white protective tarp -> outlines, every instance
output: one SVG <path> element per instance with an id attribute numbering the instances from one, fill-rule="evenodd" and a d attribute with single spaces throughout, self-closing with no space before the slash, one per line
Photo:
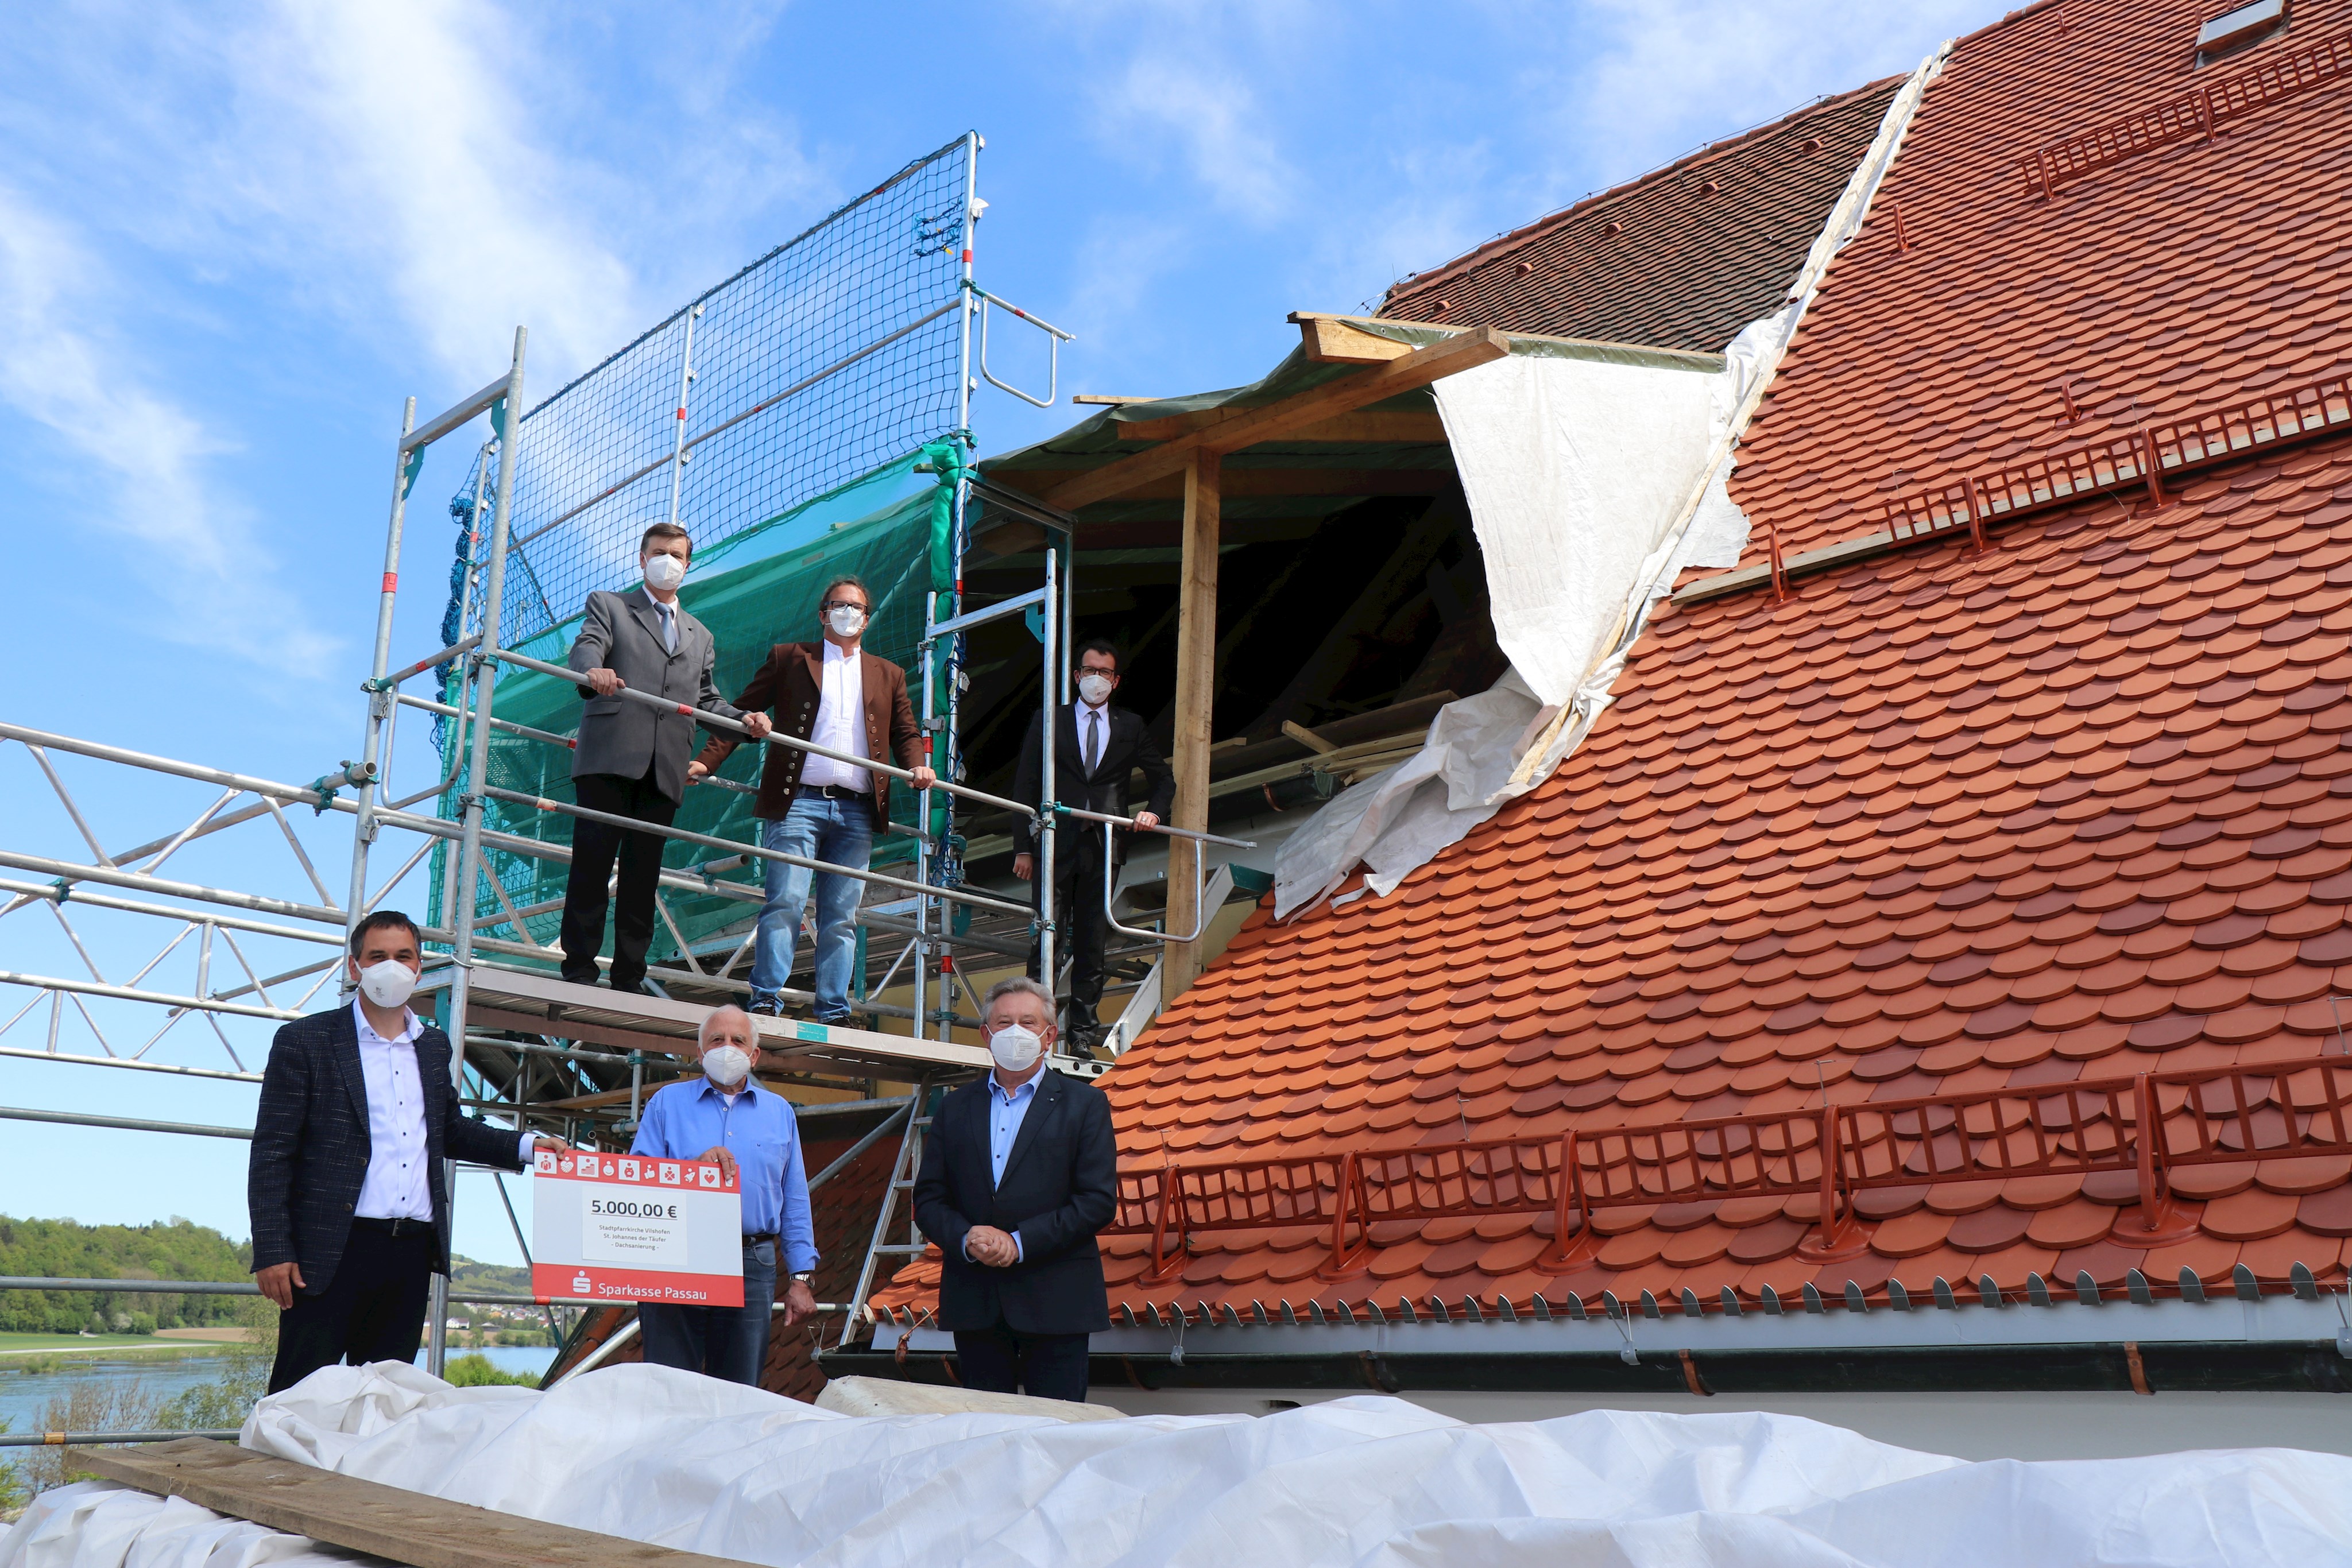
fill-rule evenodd
<path id="1" fill-rule="evenodd" d="M 1467 1426 L 1397 1399 L 1357 1396 L 1262 1417 L 1162 1416 L 1073 1424 L 998 1414 L 848 1417 L 750 1389 L 643 1364 L 604 1369 L 552 1390 L 451 1389 L 410 1367 L 327 1369 L 262 1405 L 246 1430 L 247 1447 L 462 1502 L 746 1563 L 824 1565 L 1003 1564 L 1320 1568 L 1984 1568 L 1989 1565 L 2352 1564 L 2352 1459 L 2287 1449 L 2224 1450 L 2113 1460 L 1972 1463 L 1895 1448 L 1796 1416 L 1592 1412 L 1540 1422 Z M 0 1543 L 0 1568 L 236 1568 L 348 1562 L 346 1555 L 138 1492 L 86 1483 L 46 1493 Z"/>
<path id="2" fill-rule="evenodd" d="M 1676 524 L 1729 424 L 1739 393 L 1736 369 L 1716 373 L 1579 359 L 1511 354 L 1432 385 L 1483 554 L 1497 644 L 1542 704 L 1563 705 L 1575 693 L 1620 625 L 1639 571 Z"/>
<path id="3" fill-rule="evenodd" d="M 1727 494 L 1733 444 L 1794 335 L 1832 260 L 1860 231 L 1927 87 L 1940 74 L 1950 42 L 1928 56 L 1890 102 L 1876 135 L 1822 227 L 1780 310 L 1748 324 L 1726 349 L 1726 369 L 1715 376 L 1567 353 L 1518 354 L 1433 383 L 1484 554 L 1498 642 L 1544 715 L 1506 781 L 1482 800 L 1433 816 L 1427 789 L 1401 802 L 1389 779 L 1368 779 L 1334 800 L 1321 814 L 1349 817 L 1326 831 L 1311 822 L 1276 862 L 1276 918 L 1318 903 L 1362 862 L 1370 892 L 1383 897 L 1414 868 L 1465 836 L 1509 799 L 1538 786 L 1597 722 L 1653 605 L 1687 568 L 1736 566 L 1749 526 Z M 1360 831 L 1360 821 L 1401 823 L 1392 839 Z M 1691 492 L 1704 476 L 1706 486 L 1693 507 Z M 1367 789 L 1383 799 L 1351 800 Z"/>
<path id="4" fill-rule="evenodd" d="M 1360 865 L 1374 896 L 1386 896 L 1406 875 L 1486 821 L 1515 792 L 1513 770 L 1541 726 L 1570 702 L 1598 711 L 1622 662 L 1606 658 L 1628 624 L 1687 567 L 1736 565 L 1748 525 L 1726 491 L 1727 462 L 1714 476 L 1695 513 L 1686 506 L 1764 355 L 1776 354 L 1795 315 L 1788 309 L 1742 330 L 1719 373 L 1598 361 L 1513 355 L 1434 384 L 1484 558 L 1497 639 L 1513 667 L 1493 689 L 1441 708 L 1419 755 L 1340 793 L 1282 845 L 1275 863 L 1276 919 L 1320 902 Z"/>

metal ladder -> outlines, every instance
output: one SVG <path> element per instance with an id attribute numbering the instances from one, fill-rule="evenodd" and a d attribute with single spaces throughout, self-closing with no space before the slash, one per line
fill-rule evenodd
<path id="1" fill-rule="evenodd" d="M 925 1131 L 934 1119 L 926 1113 L 932 1081 L 928 1076 L 917 1082 L 907 1124 L 882 1201 L 843 1330 L 841 1343 L 845 1344 L 865 1312 L 882 1259 L 907 1259 L 919 1255 L 929 1246 L 916 1224 L 909 1198 L 906 1224 L 907 1241 L 892 1242 L 887 1239 L 902 1195 L 912 1190 L 922 1161 Z"/>

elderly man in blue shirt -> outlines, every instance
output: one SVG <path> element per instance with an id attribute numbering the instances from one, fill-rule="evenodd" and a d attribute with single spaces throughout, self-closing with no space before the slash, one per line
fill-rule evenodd
<path id="1" fill-rule="evenodd" d="M 631 1153 L 640 1155 L 714 1163 L 740 1179 L 744 1300 L 742 1307 L 693 1307 L 646 1301 L 637 1309 L 646 1361 L 756 1386 L 764 1363 L 780 1258 L 791 1279 L 784 1298 L 784 1325 L 789 1331 L 817 1310 L 809 1281 L 818 1260 L 802 1150 L 793 1104 L 758 1084 L 750 1073 L 759 1050 L 751 1019 L 741 1009 L 725 1005 L 703 1020 L 697 1041 L 703 1076 L 666 1085 L 645 1103 Z"/>

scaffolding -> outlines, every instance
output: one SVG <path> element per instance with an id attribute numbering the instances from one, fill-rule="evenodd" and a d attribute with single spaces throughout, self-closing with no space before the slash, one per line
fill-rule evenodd
<path id="1" fill-rule="evenodd" d="M 903 1135 L 854 1293 L 826 1307 L 849 1337 L 883 1260 L 920 1251 L 919 1232 L 888 1239 L 936 1088 L 987 1070 L 987 1052 L 953 1036 L 979 1009 L 957 953 L 1020 959 L 1034 935 L 1046 976 L 1057 973 L 1052 832 L 1041 831 L 1036 906 L 965 884 L 958 808 L 1011 812 L 1041 829 L 1061 813 L 1114 831 L 1133 822 L 1057 806 L 1048 745 L 1041 801 L 1014 801 L 968 786 L 958 724 L 967 633 L 995 620 L 1024 617 L 1038 639 L 1045 729 L 1067 698 L 1072 519 L 974 472 L 970 400 L 981 379 L 1040 407 L 1055 401 L 1062 331 L 982 290 L 972 278 L 980 136 L 971 133 L 908 166 L 702 296 L 525 413 L 526 331 L 499 377 L 422 425 L 411 397 L 401 418 L 359 758 L 299 785 L 0 722 L 35 760 L 93 855 L 88 863 L 0 847 L 1 894 L 0 917 L 45 904 L 91 972 L 89 980 L 0 968 L 0 983 L 34 990 L 0 1035 L 49 1002 L 45 1046 L 1 1054 L 245 1082 L 259 1082 L 219 1021 L 296 1019 L 339 977 L 350 934 L 424 865 L 430 886 L 424 983 L 453 1042 L 460 1103 L 582 1141 L 628 1131 L 644 1102 L 647 1065 L 687 1055 L 709 1005 L 749 990 L 729 973 L 751 946 L 760 873 L 775 862 L 850 876 L 890 896 L 860 911 L 859 1028 L 761 1016 L 755 1021 L 771 1071 L 848 1097 L 834 1108 L 899 1106 L 816 1179 L 828 1178 L 894 1127 Z M 887 588 L 873 628 L 907 650 L 935 780 L 919 789 L 909 770 L 773 733 L 744 751 L 786 747 L 849 762 L 907 785 L 872 868 L 840 869 L 765 848 L 751 827 L 745 780 L 715 777 L 682 822 L 664 828 L 601 815 L 568 799 L 572 737 L 551 716 L 573 697 L 562 607 L 635 584 L 636 539 L 653 521 L 688 526 L 704 559 L 758 587 L 844 548 L 913 556 Z M 668 949 L 646 998 L 563 981 L 542 934 L 561 904 L 541 884 L 569 869 L 571 823 L 597 820 L 667 841 L 656 905 Z M 438 651 L 397 668 L 391 665 L 409 503 L 430 449 L 489 425 L 450 509 L 459 528 Z M 110 853 L 49 753 L 215 786 L 221 794 L 178 831 Z M 982 496 L 1053 535 L 1038 588 L 980 607 L 963 600 L 968 508 Z M 316 899 L 278 897 L 159 874 L 185 845 L 247 823 L 281 837 Z M 69 904 L 174 923 L 161 950 L 125 982 L 108 980 L 68 916 Z M 1045 333 L 1052 367 L 1044 398 L 1008 383 L 986 361 L 992 308 Z M 291 807 L 352 819 L 349 883 L 338 901 L 289 817 Z M 0 1106 L 0 1117 L 235 1139 L 247 1129 Z M 214 1029 L 232 1070 L 147 1061 L 145 1053 L 191 1017 Z M 118 1051 L 82 998 L 151 1002 L 167 1015 L 143 1043 Z M 423 788 L 391 792 L 403 711 L 429 716 L 436 758 Z M 308 946 L 316 956 L 269 976 L 247 959 L 237 935 Z M 435 1277 L 427 1364 L 443 1368 L 448 1305 L 460 1299 Z M 864 985 L 868 932 L 904 938 L 880 987 Z M 187 990 L 157 989 L 149 977 L 194 941 L 196 980 Z M 89 1026 L 101 1055 L 60 1052 L 60 1025 L 69 1004 Z M 0 1289 L 120 1290 L 110 1281 L 0 1281 Z M 233 958 L 241 979 L 215 985 L 215 949 Z M 520 1250 L 530 1249 L 501 1180 L 499 1189 Z M 413 839 L 383 873 L 387 831 Z M 898 1102 L 873 1098 L 883 1080 L 915 1086 Z M 910 1004 L 878 999 L 903 970 Z M 749 733 L 733 721 L 697 713 L 703 727 Z M 1162 826 L 1172 838 L 1239 842 Z"/>

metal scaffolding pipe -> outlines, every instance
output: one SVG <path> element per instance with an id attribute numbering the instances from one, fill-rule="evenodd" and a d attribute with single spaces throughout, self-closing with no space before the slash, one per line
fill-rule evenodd
<path id="1" fill-rule="evenodd" d="M 152 1003 L 190 1011 L 215 1012 L 280 1021 L 292 1021 L 307 1016 L 294 1010 L 140 990 L 128 987 L 0 970 L 0 984 L 12 984 L 47 990 Z"/>
<path id="2" fill-rule="evenodd" d="M 338 947 L 343 946 L 343 939 L 338 936 L 118 898 L 101 894 L 89 893 L 54 883 L 37 883 L 0 877 L 0 891 L 53 901 L 199 923 L 247 933 Z M 125 873 L 118 874 L 138 876 L 145 873 Z"/>
<path id="3" fill-rule="evenodd" d="M 261 1082 L 262 1074 L 154 1062 L 122 1057 L 94 1057 L 22 1048 L 0 1047 L 0 1056 L 49 1061 L 58 1061 L 236 1082 Z"/>
<path id="4" fill-rule="evenodd" d="M 323 796 L 316 789 L 289 785 L 201 765 L 184 762 L 0 721 L 0 739 L 10 739 L 208 783 L 289 802 L 351 810 L 357 808 Z"/>
<path id="5" fill-rule="evenodd" d="M 254 1136 L 251 1129 L 102 1116 L 79 1113 L 57 1112 L 14 1107 L 0 1107 L 0 1119 L 4 1119 L 202 1136 L 248 1141 Z"/>
<path id="6" fill-rule="evenodd" d="M 125 872 L 0 849 L 0 865 L 61 877 L 69 882 L 89 882 L 311 921 L 341 928 L 346 920 L 342 911 L 161 878 L 140 873 Z M 69 900 L 79 896 L 68 890 L 53 890 L 47 894 Z M 198 918 L 183 913 L 179 918 Z"/>
<path id="7" fill-rule="evenodd" d="M 259 1296 L 258 1285 L 248 1281 L 63 1278 L 59 1277 L 0 1277 L 0 1291 L 22 1290 L 126 1294 Z M 611 1304 L 581 1298 L 546 1297 L 509 1293 L 450 1293 L 446 1300 L 455 1304 L 530 1306 Z"/>
<path id="8" fill-rule="evenodd" d="M 173 1431 L 146 1431 L 120 1433 L 58 1432 L 0 1434 L 0 1447 L 91 1447 L 106 1445 L 162 1442 L 190 1438 L 207 1438 L 221 1441 L 234 1441 L 241 1436 L 239 1429 L 192 1429 Z"/>

